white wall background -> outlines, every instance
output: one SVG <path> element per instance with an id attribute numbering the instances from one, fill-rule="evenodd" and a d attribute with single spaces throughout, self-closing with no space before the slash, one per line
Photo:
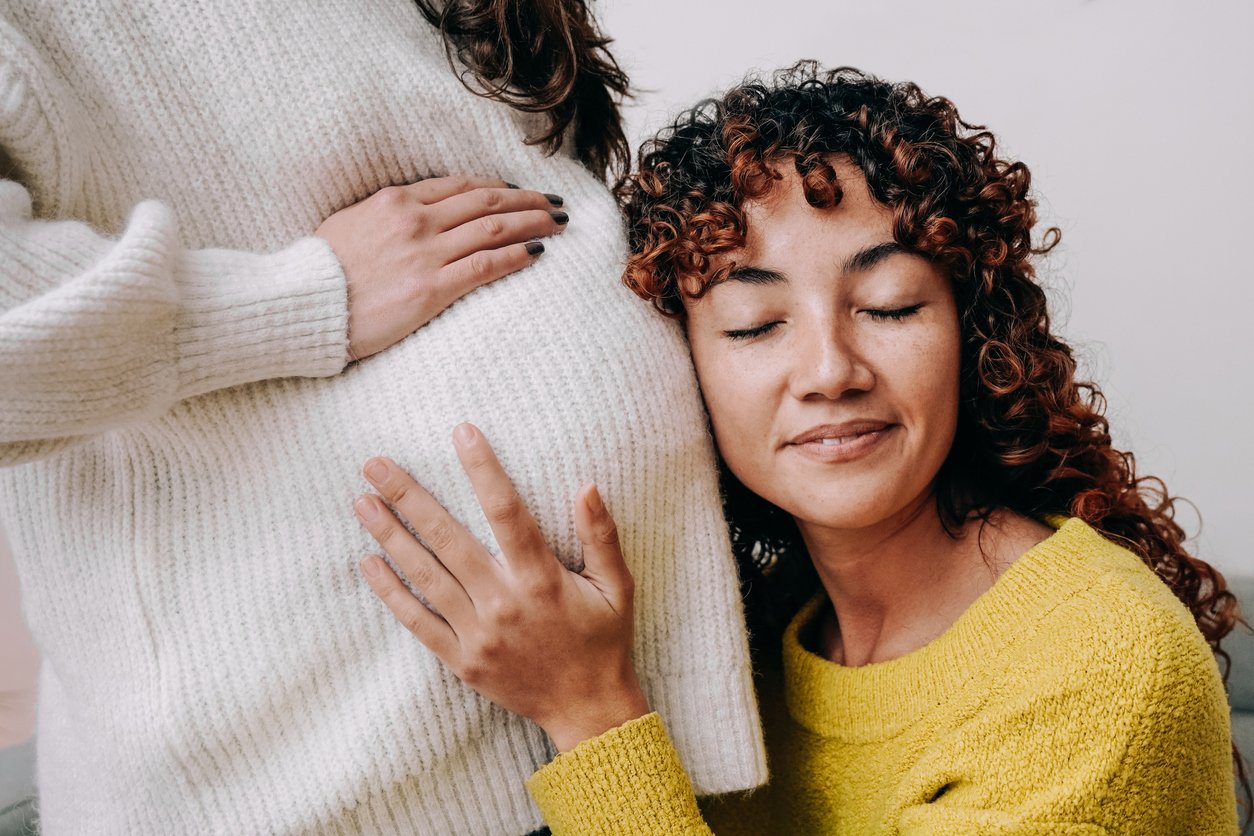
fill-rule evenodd
<path id="1" fill-rule="evenodd" d="M 1254 574 L 1254 545 L 1243 522 L 1254 504 L 1254 445 L 1249 424 L 1254 413 L 1254 269 L 1251 265 L 1254 184 L 1254 2 L 1137 3 L 1132 0 L 1009 0 L 852 2 L 709 0 L 598 0 L 604 28 L 617 39 L 615 52 L 642 92 L 627 114 L 633 145 L 687 104 L 737 81 L 748 68 L 772 69 L 808 56 L 830 65 L 851 64 L 893 80 L 910 79 L 955 101 L 966 119 L 992 127 L 1011 153 L 1031 165 L 1046 222 L 1061 226 L 1065 241 L 1046 267 L 1062 331 L 1078 346 L 1088 372 L 1105 387 L 1118 442 L 1137 451 L 1143 471 L 1164 476 L 1172 491 L 1195 501 L 1204 522 L 1195 551 L 1229 573 Z M 28 735 L 32 652 L 20 628 L 9 558 L 0 538 L 0 744 Z"/>
<path id="2" fill-rule="evenodd" d="M 1031 166 L 1044 224 L 1061 227 L 1064 241 L 1044 266 L 1059 329 L 1078 348 L 1085 369 L 1106 391 L 1116 443 L 1137 453 L 1141 471 L 1163 476 L 1172 492 L 1190 499 L 1202 513 L 1196 553 L 1230 573 L 1254 574 L 1254 541 L 1244 523 L 1254 506 L 1254 208 L 1254 2 L 1136 2 L 1132 0 L 890 0 L 886 2 L 698 0 L 599 0 L 603 28 L 616 39 L 615 53 L 642 93 L 627 113 L 633 146 L 684 107 L 739 80 L 748 68 L 772 69 L 811 57 L 829 66 L 852 65 L 890 80 L 910 80 L 955 102 L 965 119 L 989 126 L 1010 154 Z M 1198 516 L 1185 507 L 1186 530 L 1198 531 Z"/>

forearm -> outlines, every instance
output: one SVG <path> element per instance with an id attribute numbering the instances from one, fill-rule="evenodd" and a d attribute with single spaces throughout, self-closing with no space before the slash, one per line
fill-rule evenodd
<path id="1" fill-rule="evenodd" d="M 82 223 L 32 220 L 29 197 L 20 185 L 0 181 L 0 391 L 0 463 L 10 464 L 88 436 L 162 413 L 182 399 L 221 388 L 275 377 L 330 375 L 346 363 L 347 302 L 343 275 L 334 254 L 320 239 L 304 239 L 279 252 L 265 255 L 219 250 L 188 250 L 181 244 L 174 216 L 162 205 L 150 202 L 137 207 L 119 239 L 101 237 Z"/>

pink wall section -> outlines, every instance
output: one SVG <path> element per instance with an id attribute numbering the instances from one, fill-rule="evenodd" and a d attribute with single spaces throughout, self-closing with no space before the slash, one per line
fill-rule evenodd
<path id="1" fill-rule="evenodd" d="M 33 734 L 34 726 L 36 677 L 38 666 L 38 656 L 23 619 L 17 578 L 9 548 L 0 530 L 0 748 L 25 741 Z"/>

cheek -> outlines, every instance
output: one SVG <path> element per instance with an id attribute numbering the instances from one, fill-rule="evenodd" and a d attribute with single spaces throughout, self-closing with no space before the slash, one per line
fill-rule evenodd
<path id="1" fill-rule="evenodd" d="M 753 367 L 718 343 L 708 344 L 698 340 L 690 343 L 697 376 L 716 440 L 725 460 L 734 472 L 739 472 L 744 461 L 752 458 L 752 439 L 765 438 L 769 430 L 770 402 L 767 392 L 769 385 Z"/>
<path id="2" fill-rule="evenodd" d="M 695 370 L 704 401 L 716 434 L 729 429 L 736 423 L 737 414 L 733 407 L 736 399 L 737 385 L 726 372 L 727 364 L 720 352 L 699 344 L 691 345 Z"/>
<path id="3" fill-rule="evenodd" d="M 952 321 L 947 318 L 942 324 L 919 335 L 909 347 L 909 354 L 900 358 L 900 368 L 912 370 L 909 375 L 900 380 L 905 389 L 901 393 L 903 402 L 911 404 L 915 421 L 927 428 L 927 447 L 932 448 L 932 456 L 943 459 L 951 446 L 956 428 L 959 398 L 960 352 L 960 338 L 955 315 Z"/>

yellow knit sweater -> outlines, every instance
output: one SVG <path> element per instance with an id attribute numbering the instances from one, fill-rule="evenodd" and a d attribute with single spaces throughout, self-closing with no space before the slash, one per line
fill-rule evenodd
<path id="1" fill-rule="evenodd" d="M 901 658 L 854 669 L 831 663 L 805 648 L 822 597 L 804 607 L 785 632 L 780 670 L 763 673 L 760 689 L 772 774 L 770 785 L 752 794 L 697 801 L 657 713 L 635 720 L 560 755 L 530 779 L 529 788 L 555 834 L 1114 834 L 1236 834 L 1227 701 L 1214 658 L 1187 610 L 1141 561 L 1074 518 L 1019 559 L 941 637 Z"/>

